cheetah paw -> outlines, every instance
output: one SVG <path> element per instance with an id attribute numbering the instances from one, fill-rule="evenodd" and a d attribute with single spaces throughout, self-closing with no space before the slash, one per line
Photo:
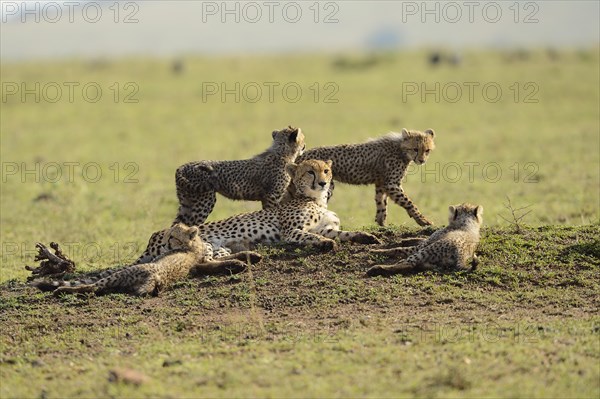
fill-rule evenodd
<path id="1" fill-rule="evenodd" d="M 362 244 L 381 244 L 381 241 L 375 236 L 371 234 L 367 233 L 359 233 L 353 237 L 351 241 Z"/>
<path id="2" fill-rule="evenodd" d="M 256 252 L 252 251 L 242 251 L 244 252 L 239 252 L 235 254 L 236 259 L 237 259 L 243 262 L 249 262 L 250 264 L 254 264 L 258 263 L 263 259 L 262 255 Z"/>
<path id="3" fill-rule="evenodd" d="M 366 275 L 370 277 L 380 276 L 380 275 L 384 276 L 390 274 L 388 269 L 383 266 L 379 265 L 377 265 L 372 267 L 367 270 Z"/>
<path id="4" fill-rule="evenodd" d="M 334 250 L 334 251 L 338 249 L 338 245 L 334 240 L 328 239 L 320 242 L 316 247 L 323 251 L 330 251 Z"/>
<path id="5" fill-rule="evenodd" d="M 245 263 L 239 260 L 235 260 L 225 266 L 225 268 L 229 273 L 234 274 L 240 273 L 246 270 L 247 266 Z"/>

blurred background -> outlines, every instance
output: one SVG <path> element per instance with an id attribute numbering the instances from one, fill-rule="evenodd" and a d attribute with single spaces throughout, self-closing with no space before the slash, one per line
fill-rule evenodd
<path id="1" fill-rule="evenodd" d="M 387 50 L 415 49 L 424 46 L 444 47 L 459 50 L 467 48 L 586 47 L 597 45 L 599 38 L 599 1 L 477 1 L 473 2 L 429 1 L 301 1 L 294 2 L 238 1 L 7 1 L 2 0 L 2 61 L 68 57 L 93 58 L 139 55 L 164 57 L 186 54 L 239 54 Z"/>
<path id="2" fill-rule="evenodd" d="M 308 147 L 356 142 L 400 129 L 435 129 L 437 148 L 426 165 L 411 169 L 403 186 L 423 214 L 439 225 L 445 225 L 448 205 L 467 201 L 484 205 L 486 226 L 509 225 L 517 216 L 530 225 L 598 223 L 600 134 L 599 1 L 485 1 L 463 2 L 427 1 L 255 1 L 111 1 L 1 1 L 0 43 L 2 92 L 0 127 L 2 167 L 1 231 L 4 243 L 20 243 L 19 248 L 30 250 L 36 242 L 82 240 L 113 249 L 115 243 L 133 242 L 141 248 L 152 231 L 169 225 L 177 210 L 173 172 L 182 163 L 202 159 L 244 159 L 262 151 L 270 145 L 271 131 L 291 124 L 303 128 Z M 347 229 L 374 225 L 374 188 L 339 185 L 330 205 Z M 260 208 L 260 204 L 219 199 L 210 220 Z M 402 208 L 390 203 L 388 222 L 417 227 Z M 20 253 L 2 259 L 21 273 Z M 123 255 L 134 259 L 136 250 Z"/>

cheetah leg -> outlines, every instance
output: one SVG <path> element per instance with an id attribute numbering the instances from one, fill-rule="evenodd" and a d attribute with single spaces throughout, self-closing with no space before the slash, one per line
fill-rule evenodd
<path id="1" fill-rule="evenodd" d="M 131 290 L 132 293 L 138 296 L 144 296 L 149 295 L 154 296 L 158 296 L 162 290 L 162 285 L 160 281 L 156 281 L 154 278 L 150 278 L 150 279 L 139 284 L 134 285 Z"/>
<path id="2" fill-rule="evenodd" d="M 212 255 L 212 259 L 219 258 L 224 258 L 231 255 L 232 251 L 228 248 L 222 246 L 215 248 L 213 248 Z"/>
<path id="3" fill-rule="evenodd" d="M 387 207 L 388 197 L 386 192 L 384 186 L 377 185 L 376 187 L 375 200 L 377 208 L 375 222 L 380 226 L 384 226 L 386 222 L 387 216 Z"/>
<path id="4" fill-rule="evenodd" d="M 400 273 L 412 271 L 415 267 L 409 263 L 405 260 L 400 262 L 392 265 L 376 265 L 368 269 L 366 273 L 370 277 L 382 275 L 383 276 L 395 275 Z"/>
<path id="5" fill-rule="evenodd" d="M 422 215 L 418 209 L 410 199 L 404 192 L 400 185 L 392 184 L 388 184 L 386 188 L 387 193 L 397 204 L 401 206 L 406 210 L 410 217 L 414 219 L 421 226 L 431 225 L 434 223 L 431 222 Z"/>
<path id="6" fill-rule="evenodd" d="M 418 248 L 416 247 L 394 247 L 396 248 L 382 249 L 372 249 L 368 252 L 373 253 L 380 255 L 383 255 L 391 257 L 400 257 L 405 258 L 416 252 Z"/>
<path id="7" fill-rule="evenodd" d="M 399 246 L 406 247 L 418 246 L 421 245 L 426 241 L 429 239 L 426 237 L 413 237 L 411 238 L 407 238 L 401 239 L 395 243 Z"/>
<path id="8" fill-rule="evenodd" d="M 218 259 L 221 260 L 230 260 L 235 259 L 252 264 L 259 263 L 262 259 L 262 255 L 256 252 L 252 251 L 241 251 Z"/>
<path id="9" fill-rule="evenodd" d="M 252 264 L 259 263 L 262 259 L 262 255 L 256 252 L 248 250 L 249 244 L 245 242 L 232 242 L 227 244 L 227 247 L 219 247 L 217 250 L 213 251 L 213 260 L 233 260 L 235 259 Z"/>
<path id="10" fill-rule="evenodd" d="M 61 294 L 66 294 L 89 293 L 94 293 L 97 288 L 95 284 L 86 284 L 88 285 L 68 286 L 63 286 L 59 287 L 53 291 L 53 296 L 58 296 Z"/>
<path id="11" fill-rule="evenodd" d="M 364 244 L 379 244 L 381 243 L 379 239 L 373 235 L 365 232 L 355 232 L 332 229 L 326 229 L 315 232 L 318 234 L 327 238 L 333 239 L 338 238 L 341 242 L 345 242 L 349 241 Z"/>
<path id="12" fill-rule="evenodd" d="M 429 262 L 428 253 L 416 250 L 419 248 L 415 247 L 414 246 L 415 252 L 407 258 L 393 265 L 376 265 L 367 270 L 367 276 L 390 275 L 424 269 L 431 269 Z"/>
<path id="13" fill-rule="evenodd" d="M 448 267 L 448 259 L 460 259 L 460 255 L 455 248 L 450 255 L 447 251 L 447 244 L 441 241 L 437 241 L 432 243 L 431 243 L 424 247 L 419 247 L 418 250 L 407 258 L 406 262 L 413 265 L 415 269 L 422 270 L 433 270 Z"/>
<path id="14" fill-rule="evenodd" d="M 276 187 L 277 190 L 269 193 L 267 193 L 266 197 L 261 201 L 263 209 L 272 208 L 279 204 L 282 199 L 283 199 L 287 186 L 283 186 L 281 187 Z"/>
<path id="15" fill-rule="evenodd" d="M 471 269 L 469 270 L 473 271 L 476 269 L 479 264 L 480 263 L 479 258 L 476 253 L 474 253 L 472 258 L 471 265 Z"/>
<path id="16" fill-rule="evenodd" d="M 474 252 L 471 257 L 468 252 L 458 247 L 454 249 L 454 259 L 456 259 L 456 262 L 453 268 L 454 271 L 474 271 L 479 263 L 479 258 Z M 472 262 L 467 262 L 470 258 Z"/>
<path id="17" fill-rule="evenodd" d="M 337 245 L 335 241 L 331 238 L 327 238 L 321 235 L 305 231 L 298 229 L 291 229 L 283 232 L 283 241 L 290 243 L 306 244 L 315 246 L 322 250 L 326 251 L 333 250 L 337 249 Z"/>
<path id="18" fill-rule="evenodd" d="M 159 245 L 162 241 L 163 236 L 169 231 L 165 229 L 157 232 L 153 233 L 149 241 L 145 250 L 140 256 L 133 264 L 140 264 L 149 263 L 161 254 L 166 250 Z"/>
<path id="19" fill-rule="evenodd" d="M 216 200 L 216 191 L 214 183 L 215 175 L 211 166 L 201 162 L 194 162 L 180 166 L 175 173 L 176 186 L 176 190 L 179 203 L 179 209 L 176 217 L 174 223 L 181 222 L 189 226 L 196 226 L 203 223 L 214 207 Z"/>
<path id="20" fill-rule="evenodd" d="M 198 194 L 193 198 L 183 198 L 180 195 L 180 190 L 178 190 L 178 195 L 180 203 L 178 213 L 172 224 L 183 223 L 189 226 L 197 226 L 203 224 L 206 220 L 208 216 L 212 211 L 216 202 L 216 191 L 211 191 L 203 192 Z"/>
<path id="21" fill-rule="evenodd" d="M 190 275 L 196 277 L 196 276 L 211 275 L 234 274 L 242 272 L 246 269 L 246 264 L 240 260 L 234 259 L 230 259 L 226 260 L 214 260 L 206 262 L 201 263 L 194 266 L 190 269 Z"/>

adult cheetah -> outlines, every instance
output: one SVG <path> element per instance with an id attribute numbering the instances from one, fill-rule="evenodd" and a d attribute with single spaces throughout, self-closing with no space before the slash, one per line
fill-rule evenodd
<path id="1" fill-rule="evenodd" d="M 335 180 L 345 183 L 357 185 L 375 184 L 375 200 L 377 208 L 376 221 L 381 226 L 385 225 L 387 214 L 387 203 L 388 197 L 405 209 L 409 215 L 420 225 L 432 225 L 430 221 L 422 215 L 416 206 L 404 192 L 401 183 L 411 162 L 421 165 L 426 162 L 431 152 L 435 147 L 434 142 L 435 132 L 431 129 L 421 131 L 402 129 L 401 133 L 392 132 L 381 137 L 358 144 L 348 144 L 324 147 L 319 147 L 307 150 L 297 158 L 298 162 L 307 159 L 333 160 L 333 175 Z"/>
<path id="2" fill-rule="evenodd" d="M 200 236 L 216 250 L 225 249 L 237 246 L 247 247 L 259 243 L 267 244 L 282 242 L 312 245 L 323 250 L 331 250 L 338 247 L 334 239 L 368 244 L 380 242 L 377 238 L 369 233 L 344 231 L 340 229 L 340 220 L 335 213 L 327 209 L 327 200 L 332 179 L 331 161 L 306 160 L 298 164 L 290 164 L 285 168 L 293 178 L 293 186 L 296 191 L 293 197 L 285 202 L 259 211 L 237 215 L 223 220 L 206 223 L 198 226 Z M 139 259 L 156 257 L 166 250 L 161 243 L 167 229 L 153 234 L 146 249 Z"/>

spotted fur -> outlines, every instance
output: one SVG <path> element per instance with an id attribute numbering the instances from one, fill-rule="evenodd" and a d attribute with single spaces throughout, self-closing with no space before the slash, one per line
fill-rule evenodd
<path id="1" fill-rule="evenodd" d="M 460 205 L 449 207 L 450 214 L 448 226 L 437 231 L 428 238 L 422 241 L 416 246 L 374 250 L 370 252 L 391 256 L 406 258 L 393 265 L 375 265 L 366 272 L 371 276 L 396 274 L 406 270 L 439 268 L 445 270 L 468 270 L 468 261 L 472 258 L 472 268 L 476 267 L 479 261 L 475 252 L 480 239 L 480 229 L 483 219 L 483 207 L 464 203 Z"/>
<path id="2" fill-rule="evenodd" d="M 212 260 L 213 248 L 199 237 L 197 227 L 191 227 L 181 224 L 177 224 L 166 230 L 163 239 L 168 242 L 167 250 L 147 263 L 138 263 L 121 268 L 106 270 L 81 279 L 70 281 L 57 281 L 35 280 L 31 284 L 44 291 L 52 290 L 55 295 L 63 293 L 88 293 L 103 294 L 111 292 L 125 292 L 137 295 L 156 295 L 189 275 L 234 273 L 243 271 L 246 266 L 245 261 L 252 263 L 260 261 L 261 257 L 258 253 L 247 252 L 222 257 L 218 260 Z"/>
<path id="3" fill-rule="evenodd" d="M 179 204 L 179 210 L 174 223 L 180 222 L 189 225 L 201 225 L 212 211 L 216 202 L 216 193 L 235 200 L 261 201 L 264 208 L 273 207 L 280 202 L 291 179 L 285 170 L 286 164 L 294 162 L 297 156 L 301 154 L 305 147 L 304 138 L 301 129 L 290 127 L 281 130 L 272 132 L 273 141 L 271 147 L 262 153 L 250 159 L 230 161 L 203 161 L 187 163 L 179 167 L 176 172 L 176 187 Z"/>
<path id="4" fill-rule="evenodd" d="M 375 184 L 375 200 L 377 208 L 376 221 L 381 226 L 385 225 L 387 217 L 387 205 L 388 197 L 405 209 L 409 215 L 420 225 L 431 225 L 432 223 L 422 215 L 416 206 L 404 192 L 401 183 L 411 162 L 421 165 L 426 162 L 431 151 L 435 148 L 434 141 L 435 132 L 430 128 L 424 132 L 403 129 L 401 133 L 390 133 L 379 138 L 358 144 L 347 144 L 334 146 L 314 148 L 306 151 L 298 158 L 298 162 L 307 159 L 333 160 L 333 173 L 335 180 L 345 183 L 357 185 Z"/>
<path id="5" fill-rule="evenodd" d="M 340 230 L 340 221 L 335 213 L 327 209 L 327 199 L 332 178 L 331 161 L 306 160 L 298 165 L 289 163 L 287 170 L 293 177 L 293 182 L 296 192 L 288 201 L 259 211 L 237 215 L 223 220 L 210 222 L 198 226 L 199 233 L 203 240 L 213 246 L 214 251 L 235 246 L 248 247 L 258 243 L 267 244 L 283 242 L 313 245 L 325 250 L 330 250 L 336 248 L 335 237 L 341 241 L 350 241 L 362 243 L 376 243 L 380 241 L 369 233 L 344 231 Z M 139 259 L 155 257 L 167 249 L 161 244 L 165 230 L 153 234 L 146 250 Z"/>

